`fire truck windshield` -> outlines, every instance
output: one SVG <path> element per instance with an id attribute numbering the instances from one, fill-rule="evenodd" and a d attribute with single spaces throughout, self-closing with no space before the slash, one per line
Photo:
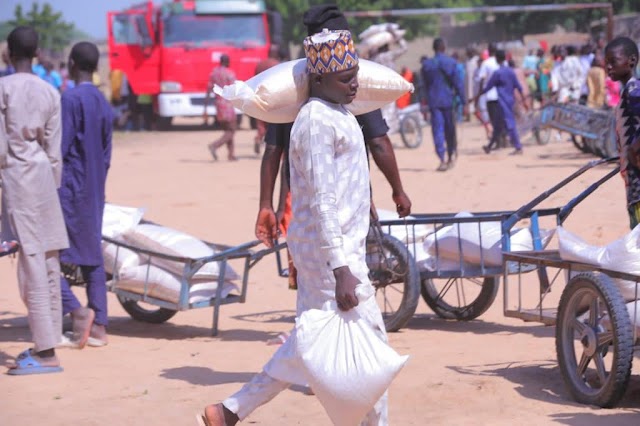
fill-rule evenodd
<path id="1" fill-rule="evenodd" d="M 262 15 L 258 14 L 253 15 L 247 14 L 202 15 L 186 12 L 178 14 L 170 14 L 163 20 L 163 41 L 165 46 L 188 45 L 232 45 L 242 47 L 266 45 L 266 33 Z"/>

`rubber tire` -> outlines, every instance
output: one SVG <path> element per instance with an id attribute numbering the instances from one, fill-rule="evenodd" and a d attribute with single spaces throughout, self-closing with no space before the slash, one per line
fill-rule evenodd
<path id="1" fill-rule="evenodd" d="M 420 120 L 416 117 L 412 115 L 407 115 L 403 117 L 400 123 L 400 134 L 403 142 L 406 147 L 412 149 L 418 148 L 422 143 L 422 128 L 420 124 Z M 412 129 L 414 131 L 415 137 L 413 141 L 410 132 Z"/>
<path id="2" fill-rule="evenodd" d="M 633 334 L 631 322 L 623 299 L 615 284 L 608 276 L 598 273 L 581 273 L 572 278 L 567 284 L 562 294 L 559 305 L 558 318 L 556 325 L 556 350 L 559 367 L 566 387 L 571 395 L 577 402 L 607 408 L 614 407 L 624 395 L 629 381 L 632 367 L 633 351 Z M 597 391 L 589 393 L 586 389 L 580 389 L 575 382 L 583 379 L 576 376 L 577 358 L 575 354 L 573 328 L 570 332 L 566 322 L 575 318 L 576 312 L 570 312 L 572 300 L 576 293 L 587 288 L 597 293 L 604 302 L 612 322 L 614 354 L 611 370 L 604 386 Z M 567 352 L 569 346 L 571 350 Z"/>
<path id="3" fill-rule="evenodd" d="M 117 295 L 118 300 L 126 312 L 134 319 L 143 322 L 157 324 L 163 323 L 167 321 L 177 314 L 178 310 L 173 310 L 160 307 L 154 310 L 149 310 L 144 308 L 136 301 Z"/>
<path id="4" fill-rule="evenodd" d="M 588 142 L 585 138 L 577 136 L 572 134 L 571 136 L 571 140 L 575 147 L 580 151 L 584 153 L 597 155 L 596 153 L 592 151 L 590 146 Z"/>
<path id="5" fill-rule="evenodd" d="M 551 136 L 551 128 L 544 128 L 534 127 L 533 132 L 535 138 L 538 145 L 546 145 L 550 142 Z"/>
<path id="6" fill-rule="evenodd" d="M 499 277 L 485 277 L 479 294 L 472 302 L 465 306 L 458 307 L 450 305 L 440 298 L 438 301 L 438 292 L 433 282 L 433 279 L 427 278 L 422 280 L 421 290 L 422 298 L 438 317 L 449 320 L 468 321 L 473 320 L 486 312 L 493 303 L 497 295 L 500 280 Z M 464 280 L 464 278 L 455 278 L 457 279 Z"/>
<path id="7" fill-rule="evenodd" d="M 404 327 L 413 316 L 417 308 L 419 297 L 419 285 L 420 275 L 414 260 L 407 248 L 401 241 L 387 234 L 382 234 L 381 245 L 390 255 L 398 259 L 398 265 L 404 271 L 406 267 L 407 273 L 404 278 L 403 293 L 402 299 L 398 308 L 392 315 L 388 316 L 383 315 L 386 332 L 395 332 Z M 374 237 L 368 237 L 367 242 L 367 246 L 374 244 L 378 244 Z M 377 294 L 378 288 L 375 289 Z"/>

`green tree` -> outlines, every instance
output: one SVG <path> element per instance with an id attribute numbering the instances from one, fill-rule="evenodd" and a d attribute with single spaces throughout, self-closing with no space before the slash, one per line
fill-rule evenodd
<path id="1" fill-rule="evenodd" d="M 60 53 L 70 43 L 73 37 L 75 29 L 73 24 L 63 21 L 61 12 L 55 12 L 49 3 L 44 3 L 41 8 L 38 3 L 32 3 L 30 10 L 25 14 L 21 5 L 16 6 L 14 12 L 14 19 L 9 21 L 9 25 L 13 27 L 24 25 L 32 26 L 39 33 L 41 49 L 53 53 Z"/>

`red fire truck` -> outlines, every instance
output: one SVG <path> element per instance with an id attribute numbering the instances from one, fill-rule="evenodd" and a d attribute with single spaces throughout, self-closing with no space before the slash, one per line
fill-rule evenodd
<path id="1" fill-rule="evenodd" d="M 211 70 L 218 65 L 222 53 L 230 57 L 230 65 L 239 80 L 246 80 L 254 75 L 256 64 L 267 56 L 271 45 L 281 43 L 282 20 L 277 13 L 267 12 L 263 0 L 175 0 L 157 6 L 151 1 L 133 6 L 126 10 L 108 13 L 108 45 L 111 70 L 120 70 L 125 74 L 133 94 L 153 95 L 155 112 L 161 126 L 169 126 L 173 117 L 182 116 L 203 116 L 206 88 Z M 206 107 L 210 114 L 214 114 L 215 108 L 211 103 Z"/>

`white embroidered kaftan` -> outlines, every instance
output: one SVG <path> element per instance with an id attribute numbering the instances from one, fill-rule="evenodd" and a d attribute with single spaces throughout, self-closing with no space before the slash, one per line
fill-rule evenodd
<path id="1" fill-rule="evenodd" d="M 289 153 L 293 218 L 287 233 L 287 242 L 298 272 L 297 315 L 309 309 L 320 309 L 327 300 L 335 300 L 335 281 L 333 269 L 348 265 L 352 273 L 365 285 L 370 285 L 365 258 L 365 240 L 368 232 L 370 200 L 369 173 L 362 131 L 354 116 L 341 105 L 331 103 L 312 97 L 302 108 L 292 127 Z M 293 333 L 264 368 L 267 373 L 278 380 L 304 385 L 306 380 L 301 376 L 299 361 L 295 353 L 295 333 Z M 378 330 L 382 339 L 386 340 L 383 320 L 374 296 L 360 305 L 359 311 Z"/>

